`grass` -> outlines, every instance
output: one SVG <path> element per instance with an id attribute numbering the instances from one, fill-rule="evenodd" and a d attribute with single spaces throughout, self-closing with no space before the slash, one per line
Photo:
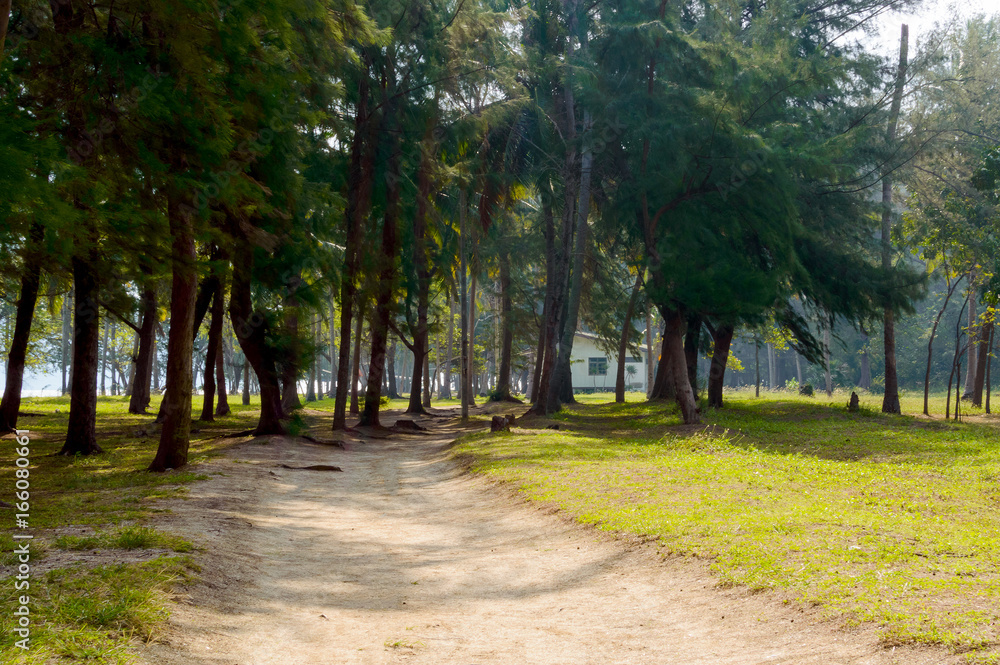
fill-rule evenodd
<path id="1" fill-rule="evenodd" d="M 516 485 L 529 499 L 553 504 L 596 528 L 656 539 L 663 554 L 708 559 L 721 584 L 776 591 L 848 622 L 875 622 L 886 646 L 915 643 L 941 645 L 968 656 L 969 662 L 996 663 L 1000 636 L 1000 450 L 995 419 L 973 413 L 964 423 L 878 413 L 879 397 L 864 395 L 860 414 L 846 413 L 847 393 L 812 399 L 781 392 L 755 399 L 751 393 L 733 393 L 724 410 L 706 411 L 702 427 L 682 426 L 674 408 L 634 401 L 615 405 L 610 395 L 590 395 L 551 419 L 531 419 L 508 435 L 477 434 L 465 438 L 455 453 L 471 457 L 473 471 Z M 920 412 L 922 394 L 903 397 L 903 412 Z M 932 411 L 943 411 L 943 394 L 932 401 Z M 558 431 L 540 429 L 553 420 L 561 425 Z"/>
<path id="2" fill-rule="evenodd" d="M 24 399 L 21 411 L 39 415 L 20 418 L 19 428 L 30 430 L 30 504 L 31 564 L 31 649 L 25 652 L 14 647 L 13 618 L 7 611 L 0 615 L 0 661 L 7 663 L 47 663 L 59 659 L 80 660 L 99 665 L 132 662 L 135 644 L 152 638 L 165 613 L 166 597 L 173 582 L 192 574 L 196 567 L 191 559 L 173 555 L 156 557 L 156 550 L 190 553 L 195 547 L 187 541 L 143 524 L 156 510 L 153 499 L 183 495 L 187 484 L 206 477 L 185 469 L 157 475 L 146 471 L 159 443 L 152 422 L 159 402 L 155 396 L 149 415 L 129 415 L 127 397 L 103 397 L 98 400 L 97 435 L 104 454 L 71 458 L 56 456 L 64 441 L 69 411 L 69 397 Z M 251 428 L 257 421 L 259 400 L 245 407 L 231 398 L 232 414 L 211 423 L 195 422 L 190 451 L 191 462 L 205 460 L 223 445 L 221 436 Z M 79 566 L 42 572 L 46 554 L 56 550 L 122 550 L 153 550 L 150 561 L 89 568 Z M 13 503 L 15 475 L 13 438 L 7 436 L 0 451 L 0 498 Z M 0 566 L 14 565 L 13 512 L 5 509 L 0 527 Z M 13 578 L 0 580 L 0 595 L 6 607 L 16 607 L 15 600 L 25 592 L 14 590 Z M 70 526 L 75 531 L 94 531 L 88 535 L 65 535 Z M 195 397 L 195 414 L 200 413 L 200 397 Z"/>

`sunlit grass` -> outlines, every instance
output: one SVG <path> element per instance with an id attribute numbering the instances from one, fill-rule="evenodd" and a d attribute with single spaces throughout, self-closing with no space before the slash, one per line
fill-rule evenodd
<path id="1" fill-rule="evenodd" d="M 153 424 L 160 397 L 154 397 L 148 415 L 128 414 L 128 397 L 103 397 L 98 399 L 97 440 L 105 452 L 94 456 L 56 457 L 65 439 L 69 408 L 69 397 L 24 398 L 21 410 L 29 416 L 20 417 L 19 428 L 30 430 L 30 505 L 28 533 L 34 536 L 31 546 L 31 562 L 35 568 L 54 550 L 152 550 L 151 557 L 158 551 L 191 552 L 193 544 L 142 523 L 153 513 L 152 499 L 183 494 L 186 484 L 205 477 L 187 469 L 158 474 L 145 471 L 157 449 L 159 428 Z M 27 652 L 14 648 L 13 617 L 6 611 L 0 618 L 0 646 L 4 663 L 47 663 L 78 659 L 97 664 L 132 662 L 135 642 L 152 638 L 165 615 L 165 596 L 174 580 L 189 574 L 193 565 L 189 560 L 161 556 L 146 562 L 93 568 L 60 569 L 34 573 L 31 580 L 32 642 Z M 223 436 L 252 428 L 258 418 L 259 399 L 244 407 L 237 396 L 230 397 L 233 413 L 214 422 L 194 422 L 189 459 L 194 463 L 208 458 L 223 445 Z M 13 436 L 6 436 L 0 454 L 0 498 L 13 503 L 15 473 Z M 0 565 L 15 565 L 12 514 L 7 510 L 8 520 L 0 529 Z M 13 582 L 7 577 L 0 592 L 4 607 L 14 607 L 15 593 Z M 194 398 L 193 418 L 201 414 L 201 396 Z M 68 526 L 86 535 L 65 535 Z"/>
<path id="2" fill-rule="evenodd" d="M 882 416 L 880 396 L 863 396 L 861 413 L 846 412 L 847 393 L 809 398 L 793 394 L 727 393 L 727 409 L 706 411 L 702 427 L 682 426 L 672 405 L 607 402 L 613 395 L 589 396 L 550 419 L 527 420 L 510 434 L 468 436 L 455 452 L 473 458 L 473 470 L 515 484 L 530 499 L 551 503 L 598 528 L 656 538 L 664 555 L 695 556 L 709 560 L 721 584 L 776 590 L 847 620 L 879 623 L 885 644 L 930 643 L 988 658 L 1000 641 L 1000 440 L 991 417 L 975 416 L 962 423 L 911 416 Z M 905 395 L 903 411 L 920 413 L 923 395 Z M 943 410 L 944 395 L 935 395 L 930 408 Z M 561 425 L 558 431 L 536 429 L 553 420 Z"/>

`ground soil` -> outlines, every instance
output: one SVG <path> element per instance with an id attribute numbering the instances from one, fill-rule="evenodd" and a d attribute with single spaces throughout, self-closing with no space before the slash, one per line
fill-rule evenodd
<path id="1" fill-rule="evenodd" d="M 161 502 L 173 511 L 157 516 L 157 526 L 187 537 L 206 549 L 195 557 L 202 568 L 199 582 L 178 591 L 167 627 L 141 651 L 141 663 L 152 665 L 327 665 L 421 663 L 438 665 L 729 664 L 770 663 L 819 664 L 930 664 L 958 662 L 956 658 L 937 650 L 880 646 L 874 627 L 850 630 L 772 594 L 720 588 L 703 561 L 659 558 L 654 546 L 616 538 L 576 524 L 550 508 L 525 502 L 509 489 L 470 475 L 449 454 L 449 445 L 462 430 L 456 420 L 441 417 L 418 419 L 428 433 L 340 437 L 344 448 L 287 437 L 266 437 L 232 445 L 224 456 L 197 468 L 211 479 L 194 485 L 186 499 Z M 318 440 L 333 438 L 316 411 L 309 417 Z M 298 467 L 317 464 L 339 466 L 343 472 L 285 469 L 281 464 Z"/>

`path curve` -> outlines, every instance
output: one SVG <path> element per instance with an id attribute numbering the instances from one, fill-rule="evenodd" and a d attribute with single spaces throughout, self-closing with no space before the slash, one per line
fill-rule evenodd
<path id="1" fill-rule="evenodd" d="M 141 662 L 150 665 L 358 665 L 421 663 L 437 665 L 732 664 L 921 664 L 957 662 L 934 649 L 881 649 L 872 630 L 844 631 L 771 595 L 719 589 L 702 563 L 679 560 L 662 561 L 651 548 L 613 540 L 467 474 L 446 453 L 459 425 L 441 418 L 420 421 L 430 427 L 431 436 L 403 436 L 348 445 L 346 450 L 278 437 L 241 444 L 198 469 L 212 478 L 194 485 L 186 499 L 162 503 L 173 509 L 156 523 L 205 546 L 199 583 L 180 590 L 164 632 L 141 652 Z M 284 469 L 279 466 L 340 465 L 343 473 Z"/>

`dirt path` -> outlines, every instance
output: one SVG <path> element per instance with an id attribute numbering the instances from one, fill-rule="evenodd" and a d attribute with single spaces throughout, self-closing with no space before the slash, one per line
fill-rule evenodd
<path id="1" fill-rule="evenodd" d="M 276 438 L 266 445 L 251 442 L 233 448 L 226 457 L 201 467 L 212 479 L 194 486 L 188 499 L 174 503 L 160 525 L 204 544 L 202 580 L 179 597 L 165 633 L 142 653 L 143 663 L 170 665 L 324 665 L 422 663 L 438 665 L 553 664 L 905 663 L 911 664 L 953 662 L 938 651 L 878 648 L 872 631 L 844 632 L 769 595 L 717 589 L 701 563 L 661 560 L 647 547 L 626 545 L 572 523 L 463 473 L 447 456 L 447 443 L 455 437 L 455 425 L 428 420 L 433 436 L 402 436 L 348 445 L 346 450 Z M 285 469 L 280 466 L 339 465 L 344 473 Z"/>

